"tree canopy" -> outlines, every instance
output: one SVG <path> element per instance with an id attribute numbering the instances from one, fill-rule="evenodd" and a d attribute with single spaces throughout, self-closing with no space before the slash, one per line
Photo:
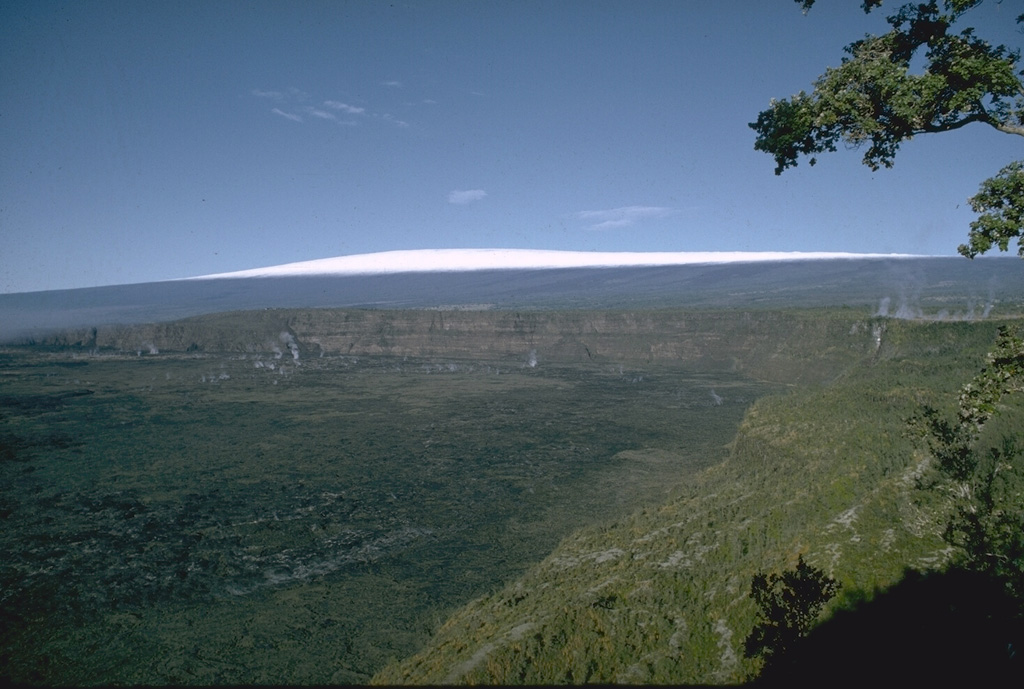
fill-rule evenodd
<path id="1" fill-rule="evenodd" d="M 757 603 L 759 621 L 745 641 L 745 652 L 748 657 L 762 657 L 766 668 L 783 658 L 812 629 L 825 605 L 838 592 L 839 584 L 821 570 L 807 564 L 800 555 L 795 569 L 780 573 L 757 573 L 753 578 L 749 595 Z"/>
<path id="2" fill-rule="evenodd" d="M 759 134 L 754 147 L 775 157 L 777 175 L 796 164 L 805 155 L 813 166 L 819 153 L 836 151 L 839 141 L 850 147 L 867 146 L 862 159 L 869 168 L 891 167 L 901 144 L 919 134 L 949 132 L 974 123 L 986 124 L 1004 133 L 1024 136 L 1024 71 L 1018 71 L 1019 51 L 978 38 L 971 27 L 953 30 L 965 13 L 980 4 L 981 0 L 946 0 L 904 5 L 886 19 L 892 30 L 880 36 L 869 35 L 848 45 L 840 67 L 828 68 L 814 83 L 813 93 L 802 91 L 787 99 L 773 100 L 750 126 Z M 1015 161 L 984 182 L 970 204 L 981 216 L 971 224 L 968 243 L 960 246 L 959 253 L 971 258 L 995 246 L 1006 252 L 1011 239 L 1018 238 L 1019 255 L 1024 258 L 1024 170 L 1021 162 Z M 924 70 L 912 73 L 912 61 L 923 53 Z M 867 13 L 881 5 L 881 0 L 864 0 L 862 6 Z M 795 0 L 807 11 L 815 0 Z M 1024 13 L 1016 21 L 1024 24 Z"/>
<path id="3" fill-rule="evenodd" d="M 947 542 L 959 551 L 961 564 L 967 568 L 993 577 L 1024 606 L 1024 512 L 1021 504 L 1024 482 L 1020 469 L 1024 456 L 1024 435 L 1013 433 L 1004 435 L 998 445 L 985 448 L 981 442 L 983 429 L 998 412 L 1007 396 L 1024 391 L 1024 337 L 1003 325 L 985 366 L 975 378 L 961 389 L 955 417 L 951 418 L 928 406 L 909 422 L 926 440 L 936 476 L 924 483 L 945 483 L 955 508 L 943 534 Z"/>

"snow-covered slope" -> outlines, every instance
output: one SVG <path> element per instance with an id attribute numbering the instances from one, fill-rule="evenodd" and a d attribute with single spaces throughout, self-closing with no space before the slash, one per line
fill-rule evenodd
<path id="1" fill-rule="evenodd" d="M 909 258 L 913 256 L 896 254 L 863 254 L 824 252 L 603 252 L 508 249 L 441 249 L 437 250 L 405 250 L 343 256 L 202 276 L 193 279 L 245 278 L 306 275 L 363 275 L 414 272 L 449 272 L 482 270 L 662 266 L 832 259 Z"/>
<path id="2" fill-rule="evenodd" d="M 29 293 L 0 294 L 0 344 L 64 329 L 111 324 L 155 323 L 213 312 L 299 308 L 417 309 L 488 308 L 492 309 L 795 308 L 846 306 L 895 317 L 962 318 L 1004 317 L 1024 311 L 1024 274 L 1016 257 L 967 260 L 962 258 L 853 254 L 788 253 L 608 253 L 493 250 L 393 252 L 334 258 L 182 280 Z"/>

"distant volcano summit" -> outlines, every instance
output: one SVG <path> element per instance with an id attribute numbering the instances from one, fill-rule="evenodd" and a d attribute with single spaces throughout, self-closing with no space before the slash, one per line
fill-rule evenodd
<path id="1" fill-rule="evenodd" d="M 170 281 L 30 293 L 0 294 L 0 342 L 25 341 L 60 329 L 162 322 L 208 313 L 270 309 L 346 308 L 369 309 L 492 309 L 505 310 L 691 308 L 695 309 L 855 307 L 882 317 L 953 319 L 1000 317 L 1024 312 L 1024 272 L 1018 258 L 990 258 L 970 261 L 963 258 L 873 254 L 774 252 L 730 252 L 624 253 L 482 249 L 401 251 L 337 257 Z"/>
<path id="2" fill-rule="evenodd" d="M 897 254 L 868 254 L 819 252 L 606 252 L 505 249 L 437 249 L 392 251 L 343 256 L 188 278 L 195 279 L 274 277 L 309 275 L 362 275 L 429 272 L 453 272 L 491 270 L 526 270 L 580 268 L 642 267 L 838 259 L 921 258 L 913 255 Z"/>

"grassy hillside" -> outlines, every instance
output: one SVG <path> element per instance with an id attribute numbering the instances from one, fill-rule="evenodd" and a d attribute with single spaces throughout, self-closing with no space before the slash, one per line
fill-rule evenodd
<path id="1" fill-rule="evenodd" d="M 423 652 L 383 669 L 373 680 L 379 683 L 555 683 L 566 682 L 679 683 L 734 683 L 752 678 L 758 667 L 744 656 L 743 643 L 754 622 L 755 610 L 748 593 L 753 573 L 793 567 L 799 555 L 843 584 L 830 610 L 856 603 L 901 580 L 906 568 L 925 570 L 942 566 L 949 553 L 939 535 L 945 500 L 916 489 L 914 480 L 922 469 L 923 452 L 907 435 L 905 420 L 925 403 L 949 409 L 960 386 L 976 373 L 994 339 L 996 324 L 889 322 L 876 352 L 824 387 L 795 389 L 787 394 L 760 398 L 746 415 L 727 460 L 686 481 L 677 497 L 658 507 L 646 508 L 605 526 L 586 528 L 568 537 L 544 561 L 496 593 L 473 601 L 441 626 Z M 1001 416 L 1000 430 L 1022 428 L 1024 411 L 1018 401 Z"/>

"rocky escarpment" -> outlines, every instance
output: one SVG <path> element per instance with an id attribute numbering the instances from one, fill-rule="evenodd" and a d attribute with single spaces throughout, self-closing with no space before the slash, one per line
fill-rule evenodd
<path id="1" fill-rule="evenodd" d="M 518 362 L 529 365 L 547 362 L 686 362 L 689 366 L 711 370 L 732 370 L 768 380 L 791 382 L 810 382 L 829 378 L 848 362 L 877 352 L 882 345 L 885 322 L 848 309 L 829 313 L 800 311 L 696 311 L 674 310 L 616 311 L 464 311 L 320 309 L 278 309 L 210 315 L 157 324 L 100 327 L 67 331 L 31 341 L 36 344 L 141 353 L 176 352 L 267 352 L 299 359 L 326 355 L 423 357 Z"/>

